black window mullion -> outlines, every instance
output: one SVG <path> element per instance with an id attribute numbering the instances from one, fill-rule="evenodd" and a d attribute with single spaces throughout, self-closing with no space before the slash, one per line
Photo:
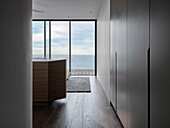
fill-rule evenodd
<path id="1" fill-rule="evenodd" d="M 95 76 L 97 76 L 97 21 L 95 21 Z"/>
<path id="2" fill-rule="evenodd" d="M 51 21 L 49 21 L 49 59 L 51 59 Z"/>
<path id="3" fill-rule="evenodd" d="M 46 21 L 44 21 L 44 58 L 46 58 Z"/>
<path id="4" fill-rule="evenodd" d="M 71 21 L 69 21 L 69 72 L 71 72 Z"/>

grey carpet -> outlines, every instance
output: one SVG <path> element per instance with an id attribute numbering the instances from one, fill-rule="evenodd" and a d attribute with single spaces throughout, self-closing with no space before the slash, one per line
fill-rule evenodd
<path id="1" fill-rule="evenodd" d="M 69 77 L 69 80 L 67 82 L 67 92 L 91 92 L 90 81 L 89 77 Z"/>

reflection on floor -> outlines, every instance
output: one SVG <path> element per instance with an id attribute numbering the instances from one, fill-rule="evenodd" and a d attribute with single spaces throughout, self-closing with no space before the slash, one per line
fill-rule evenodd
<path id="1" fill-rule="evenodd" d="M 91 93 L 67 93 L 67 98 L 65 99 L 57 100 L 50 105 L 48 106 L 34 106 L 33 109 L 33 124 L 34 128 L 122 128 L 115 114 L 108 101 L 100 84 L 96 78 L 94 77 L 90 77 L 91 87 L 92 90 Z"/>
<path id="2" fill-rule="evenodd" d="M 77 75 L 90 76 L 94 76 L 95 75 L 95 71 L 92 69 L 72 69 L 71 75 L 74 75 L 72 76 Z"/>

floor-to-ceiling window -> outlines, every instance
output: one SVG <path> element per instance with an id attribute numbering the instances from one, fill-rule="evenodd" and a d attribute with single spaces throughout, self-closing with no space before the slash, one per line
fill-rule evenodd
<path id="1" fill-rule="evenodd" d="M 33 58 L 44 58 L 44 22 L 42 21 L 34 21 L 32 25 L 33 26 L 32 29 L 33 36 L 32 40 L 33 38 L 32 45 L 32 52 Z"/>
<path id="2" fill-rule="evenodd" d="M 67 21 L 51 21 L 51 59 L 63 59 L 61 58 L 67 59 L 67 69 L 69 69 L 69 22 Z"/>
<path id="3" fill-rule="evenodd" d="M 95 25 L 96 21 L 42 21 L 38 20 L 40 21 L 33 21 L 33 58 L 37 58 L 58 59 L 67 59 L 67 67 L 68 71 L 70 71 L 72 75 L 95 75 L 95 58 L 96 58 L 95 54 L 96 50 L 95 48 L 96 44 L 95 37 Z"/>
<path id="4" fill-rule="evenodd" d="M 93 21 L 72 21 L 71 24 L 71 64 L 72 74 L 94 74 L 95 66 L 95 22 Z"/>

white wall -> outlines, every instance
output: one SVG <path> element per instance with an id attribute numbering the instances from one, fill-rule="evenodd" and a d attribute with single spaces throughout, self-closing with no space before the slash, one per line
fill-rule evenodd
<path id="1" fill-rule="evenodd" d="M 32 52 L 32 31 L 31 33 L 32 27 L 32 0 L 2 0 L 0 6 L 0 18 L 1 16 L 0 25 L 1 25 L 0 32 L 0 128 L 32 128 L 32 58 L 31 60 Z"/>
<path id="2" fill-rule="evenodd" d="M 100 82 L 101 83 L 107 97 L 110 102 L 110 65 L 109 56 L 110 52 L 109 49 L 110 44 L 109 42 L 109 38 L 110 26 L 109 28 L 110 20 L 110 0 L 104 0 L 102 4 L 101 3 L 101 8 L 98 16 L 97 27 L 97 61 L 97 75 Z"/>

